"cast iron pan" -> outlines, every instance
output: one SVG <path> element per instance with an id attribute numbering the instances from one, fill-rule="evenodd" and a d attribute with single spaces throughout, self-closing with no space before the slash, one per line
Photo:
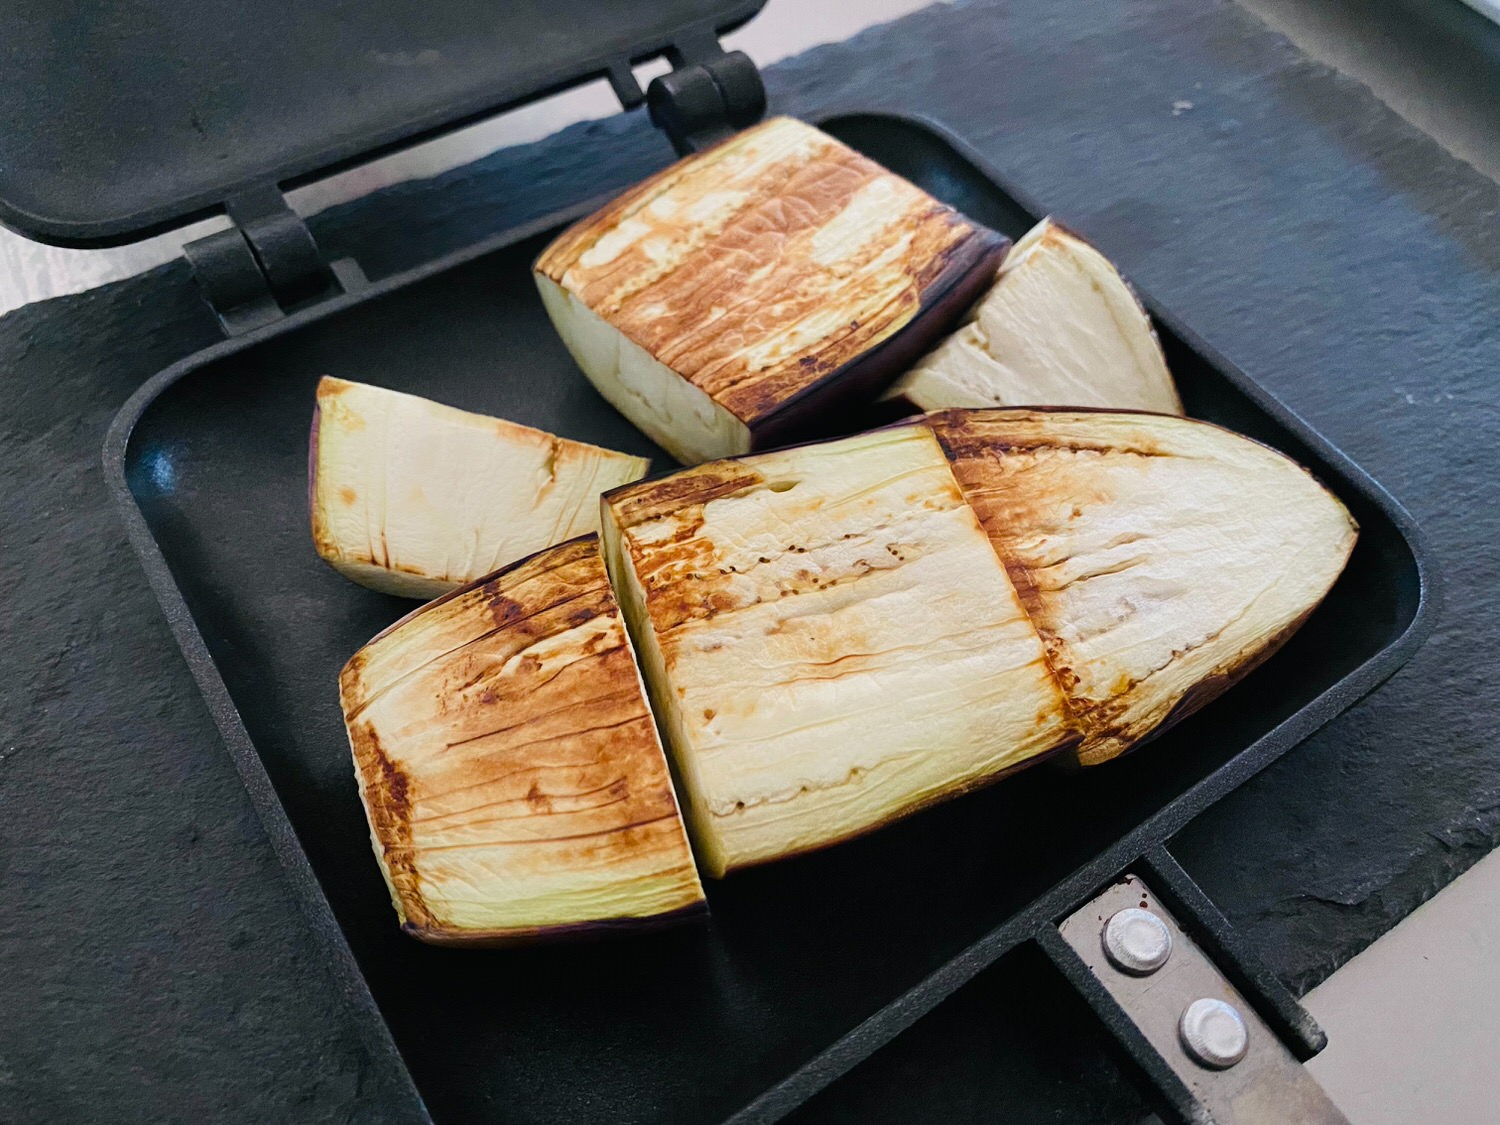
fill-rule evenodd
<path id="1" fill-rule="evenodd" d="M 446 1122 L 710 1122 L 775 1119 L 799 1105 L 1212 803 L 1388 677 L 1418 645 L 1426 623 L 1426 585 L 1416 532 L 1405 512 L 1353 464 L 1148 301 L 1189 413 L 1255 437 L 1304 463 L 1347 503 L 1362 527 L 1354 557 L 1327 601 L 1283 650 L 1241 685 L 1137 754 L 1090 772 L 1038 768 L 853 843 L 709 885 L 710 923 L 606 944 L 473 953 L 425 947 L 401 935 L 370 849 L 337 702 L 336 673 L 362 642 L 413 606 L 344 581 L 312 553 L 305 500 L 307 436 L 316 380 L 326 373 L 404 390 L 671 463 L 593 392 L 550 327 L 530 278 L 530 263 L 559 227 L 588 210 L 581 207 L 211 348 L 152 378 L 123 409 L 106 441 L 105 463 L 135 544 L 193 671 L 378 1055 L 414 1079 L 411 1115 Z M 829 131 L 984 223 L 1017 238 L 1044 212 L 1008 191 L 954 140 L 922 121 L 862 114 L 823 123 Z"/>

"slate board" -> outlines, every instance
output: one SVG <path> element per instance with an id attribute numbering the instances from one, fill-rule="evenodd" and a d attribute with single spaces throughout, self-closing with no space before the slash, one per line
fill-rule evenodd
<path id="1" fill-rule="evenodd" d="M 1235 5 L 1187 0 L 1029 0 L 935 8 L 769 69 L 773 109 L 812 114 L 871 107 L 924 112 L 964 135 L 1018 185 L 1092 238 L 1168 308 L 1347 451 L 1416 514 L 1430 538 L 1445 600 L 1431 641 L 1394 681 L 1193 824 L 1173 850 L 1288 983 L 1305 991 L 1500 841 L 1500 735 L 1493 682 L 1500 400 L 1500 187 L 1450 157 L 1355 84 L 1307 60 Z M 147 376 L 216 338 L 181 262 L 92 292 L 33 305 L 0 319 L 0 590 L 0 896 L 0 960 L 9 1018 L 0 1023 L 0 1118 L 8 1122 L 382 1120 L 383 1078 L 370 1067 L 112 511 L 98 469 L 102 433 L 121 402 Z M 354 255 L 377 277 L 640 176 L 670 158 L 664 143 L 637 114 L 572 129 L 421 184 L 399 186 L 317 217 L 312 226 L 330 256 Z M 942 1109 L 955 1121 L 996 1109 L 963 1087 L 980 1073 L 973 1044 L 954 1043 L 942 1012 L 828 1094 L 822 1119 L 857 1119 L 855 1108 L 902 1075 L 923 1077 L 885 1119 Z M 1008 1106 L 1017 1119 L 1090 1120 L 1133 1113 L 1134 1100 L 1085 1067 L 1042 1066 L 1017 1065 Z M 1003 979 L 960 1006 L 995 1015 L 1014 1002 Z"/>

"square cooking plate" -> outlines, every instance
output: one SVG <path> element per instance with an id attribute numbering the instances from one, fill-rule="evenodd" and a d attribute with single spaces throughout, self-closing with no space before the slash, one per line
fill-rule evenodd
<path id="1" fill-rule="evenodd" d="M 801 1101 L 1089 891 L 1388 676 L 1419 641 L 1425 586 L 1409 520 L 1377 485 L 1251 383 L 1152 308 L 1188 412 L 1258 438 L 1308 465 L 1351 508 L 1363 530 L 1350 564 L 1328 599 L 1284 650 L 1232 691 L 1137 754 L 1089 772 L 1042 766 L 853 843 L 709 884 L 709 924 L 606 943 L 488 952 L 430 948 L 401 935 L 370 846 L 338 705 L 336 675 L 350 654 L 412 605 L 345 581 L 313 554 L 306 505 L 307 440 L 315 383 L 325 373 L 407 391 L 671 463 L 594 393 L 551 328 L 530 278 L 531 261 L 576 210 L 216 347 L 157 376 L 127 405 L 110 436 L 105 458 L 138 550 L 262 814 L 377 1046 L 393 1039 L 431 1115 L 440 1122 L 710 1122 L 775 1118 Z M 982 222 L 1017 237 L 1043 213 L 1016 198 L 955 141 L 920 121 L 862 114 L 823 123 L 830 132 Z"/>

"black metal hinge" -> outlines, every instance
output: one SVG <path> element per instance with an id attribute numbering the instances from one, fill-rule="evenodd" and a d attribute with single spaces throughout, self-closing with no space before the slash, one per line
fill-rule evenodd
<path id="1" fill-rule="evenodd" d="M 244 191 L 225 202 L 232 227 L 187 244 L 183 249 L 206 300 L 228 335 L 237 335 L 279 320 L 287 313 L 366 286 L 365 277 L 353 260 L 326 261 L 306 223 L 291 209 L 275 184 Z M 666 134 L 679 154 L 694 153 L 760 120 L 766 108 L 766 92 L 755 64 L 741 51 L 724 52 L 711 29 L 685 32 L 665 53 L 674 70 L 653 80 L 643 94 L 627 60 L 609 67 L 608 78 L 625 109 L 647 104 L 652 122 Z"/>
<path id="2" fill-rule="evenodd" d="M 235 336 L 280 319 L 288 312 L 363 287 L 365 279 L 354 261 L 326 262 L 305 222 L 290 208 L 278 187 L 266 186 L 239 194 L 225 203 L 232 227 L 187 244 L 183 249 L 202 292 L 227 334 Z"/>
<path id="3" fill-rule="evenodd" d="M 644 97 L 653 123 L 666 134 L 679 154 L 685 155 L 707 147 L 760 120 L 766 109 L 766 92 L 757 67 L 743 51 L 725 52 L 711 32 L 683 37 L 666 52 L 674 70 L 651 81 Z M 610 82 L 627 109 L 643 100 L 628 66 L 610 71 Z"/>

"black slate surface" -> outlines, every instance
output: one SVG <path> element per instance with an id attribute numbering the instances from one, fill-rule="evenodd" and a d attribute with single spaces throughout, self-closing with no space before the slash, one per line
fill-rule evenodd
<path id="1" fill-rule="evenodd" d="M 1444 153 L 1355 84 L 1311 63 L 1233 4 L 1177 0 L 1056 0 L 932 9 L 769 70 L 773 108 L 796 113 L 878 108 L 926 112 L 968 138 L 1017 184 L 1095 240 L 1163 304 L 1350 453 L 1423 521 L 1443 580 L 1444 605 L 1431 641 L 1393 682 L 1192 825 L 1173 850 L 1294 989 L 1310 987 L 1500 840 L 1500 758 L 1492 683 L 1500 376 L 1500 188 Z M 91 293 L 42 303 L 0 318 L 0 565 L 6 609 L 0 627 L 0 960 L 8 1018 L 0 1028 L 0 1121 L 372 1121 L 381 1119 L 382 1077 L 369 1066 L 108 503 L 97 466 L 102 432 L 119 404 L 145 377 L 215 338 L 181 263 Z M 429 183 L 398 187 L 320 217 L 313 226 L 326 248 L 382 275 L 636 177 L 670 157 L 638 113 L 502 153 Z M 940 1012 L 827 1094 L 808 1119 L 857 1119 L 862 1101 L 893 1121 L 939 1106 L 959 1121 L 996 1108 L 970 1088 L 988 1072 L 966 1016 Z M 1084 1120 L 1130 1111 L 1107 1072 L 1053 1113 L 1041 1099 L 1082 1078 L 1039 1066 L 1028 1104 L 1010 1087 L 1015 1119 Z M 960 1007 L 998 1019 L 1012 984 L 1005 975 Z M 899 1075 L 908 1098 L 870 1102 Z"/>

